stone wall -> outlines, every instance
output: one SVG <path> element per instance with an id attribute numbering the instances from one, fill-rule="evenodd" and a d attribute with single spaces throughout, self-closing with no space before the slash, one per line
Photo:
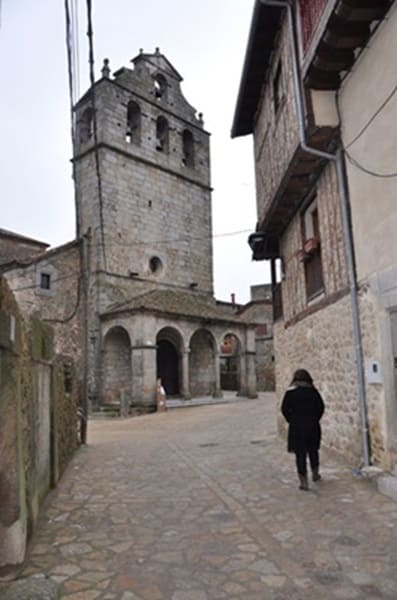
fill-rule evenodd
<path id="1" fill-rule="evenodd" d="M 319 217 L 319 221 L 324 289 L 323 293 L 308 304 L 306 288 L 304 263 L 300 261 L 299 252 L 303 248 L 302 219 L 301 213 L 297 213 L 291 222 L 281 241 L 281 254 L 283 259 L 284 277 L 282 284 L 282 296 L 284 320 L 288 322 L 320 301 L 324 301 L 338 293 L 345 291 L 348 284 L 347 270 L 340 211 L 339 199 L 334 165 L 329 163 L 318 182 L 315 195 Z"/>
<path id="2" fill-rule="evenodd" d="M 298 368 L 305 368 L 309 370 L 326 404 L 326 410 L 323 420 L 323 442 L 325 446 L 345 457 L 352 466 L 360 466 L 362 459 L 362 430 L 359 404 L 356 367 L 351 312 L 350 296 L 347 292 L 341 299 L 287 326 L 280 320 L 275 325 L 275 343 L 277 394 L 280 401 L 291 380 L 294 370 Z M 383 385 L 370 384 L 367 380 L 365 387 L 366 404 L 368 417 L 371 458 L 373 463 L 387 469 L 390 465 L 390 454 L 386 442 L 386 420 Z M 380 349 L 379 330 L 377 325 L 375 297 L 366 288 L 361 288 L 359 296 L 360 317 L 364 358 L 371 357 L 379 360 Z M 281 430 L 286 429 L 281 416 L 279 422 Z"/>
<path id="3" fill-rule="evenodd" d="M 4 278 L 0 278 L 0 412 L 2 416 L 0 426 L 0 567 L 18 564 L 23 561 L 27 540 L 36 524 L 41 504 L 51 485 L 55 484 L 77 446 L 77 380 L 74 374 L 73 359 L 66 359 L 71 368 L 69 383 L 70 394 L 65 392 L 64 379 L 59 376 L 59 369 L 64 374 L 65 357 L 54 357 L 53 331 L 51 327 L 32 317 L 25 322 Z"/>
<path id="4" fill-rule="evenodd" d="M 24 268 L 17 268 L 7 271 L 4 275 L 23 313 L 29 316 L 34 315 L 51 324 L 54 330 L 55 353 L 73 356 L 79 360 L 81 349 L 80 312 L 82 308 L 82 292 L 81 288 L 79 242 L 72 242 L 63 246 L 49 251 Z M 51 278 L 51 286 L 49 290 L 40 288 L 40 273 L 48 273 Z"/>
<path id="5" fill-rule="evenodd" d="M 271 300 L 263 299 L 258 299 L 250 302 L 238 312 L 244 316 L 245 321 L 256 324 L 255 341 L 255 350 L 256 354 L 255 358 L 257 389 L 259 391 L 266 391 L 273 390 L 275 386 L 274 355 L 273 346 L 273 308 Z M 261 286 L 263 293 L 265 286 Z M 256 294 L 259 298 L 259 289 Z"/>
<path id="6" fill-rule="evenodd" d="M 275 51 L 272 61 L 272 67 L 268 78 L 264 83 L 258 113 L 255 124 L 254 147 L 257 199 L 257 206 L 258 222 L 262 221 L 288 167 L 298 145 L 298 133 L 293 84 L 291 54 L 287 19 L 284 18 L 279 40 L 275 44 Z M 278 86 L 273 85 L 279 64 L 281 68 Z M 275 104 L 275 86 L 278 90 L 279 103 L 276 111 Z"/>
<path id="7" fill-rule="evenodd" d="M 352 321 L 349 295 L 345 295 L 342 299 L 323 308 L 287 327 L 279 320 L 275 325 L 275 347 L 277 394 L 280 401 L 292 378 L 293 372 L 298 368 L 306 368 L 311 374 L 326 404 L 326 410 L 323 420 L 323 440 L 325 446 L 343 455 L 354 466 L 359 466 L 361 454 L 360 421 L 354 348 L 352 342 Z M 282 416 L 279 421 L 284 428 Z"/>

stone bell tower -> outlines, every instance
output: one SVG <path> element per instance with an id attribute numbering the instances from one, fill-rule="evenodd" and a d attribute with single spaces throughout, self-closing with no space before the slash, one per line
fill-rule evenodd
<path id="1" fill-rule="evenodd" d="M 102 78 L 94 85 L 95 122 L 92 90 L 86 93 L 76 106 L 77 140 L 74 159 L 75 165 L 78 231 L 80 235 L 91 231 L 91 269 L 108 282 L 101 294 L 101 309 L 124 296 L 141 293 L 158 286 L 175 286 L 186 289 L 193 288 L 204 294 L 213 294 L 209 141 L 209 134 L 204 130 L 202 116 L 185 100 L 180 87 L 182 78 L 166 58 L 157 48 L 154 54 L 141 53 L 132 60 L 133 68 L 121 68 L 111 77 L 107 59 L 102 70 Z"/>
<path id="2" fill-rule="evenodd" d="M 209 135 L 204 129 L 202 117 L 185 99 L 181 90 L 181 76 L 157 48 L 154 54 L 147 54 L 142 51 L 133 59 L 131 68 L 121 68 L 111 75 L 108 60 L 103 61 L 102 76 L 75 106 L 76 124 L 76 142 L 74 154 L 77 219 L 77 235 L 87 239 L 85 256 L 86 294 L 85 344 L 86 348 L 88 396 L 92 405 L 98 405 L 106 394 L 117 385 L 133 398 L 142 398 L 150 403 L 156 378 L 156 348 L 155 315 L 169 311 L 172 293 L 173 305 L 179 307 L 182 300 L 174 294 L 185 294 L 195 302 L 199 298 L 213 300 L 212 238 Z M 109 315 L 116 305 L 125 304 L 138 297 L 139 307 L 130 310 L 148 310 L 147 294 L 162 293 L 156 312 L 136 320 L 132 316 L 124 329 L 115 320 L 109 333 Z M 112 380 L 112 373 L 117 373 L 117 382 Z"/>

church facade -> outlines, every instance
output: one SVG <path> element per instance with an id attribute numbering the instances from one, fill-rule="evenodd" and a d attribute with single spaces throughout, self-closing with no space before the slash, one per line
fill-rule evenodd
<path id="1" fill-rule="evenodd" d="M 75 240 L 60 247 L 8 262 L 1 267 L 24 310 L 38 313 L 55 327 L 58 349 L 78 357 L 81 367 L 82 392 L 91 407 L 119 403 L 126 407 L 151 406 L 155 403 L 157 380 L 161 379 L 167 394 L 188 399 L 193 396 L 221 395 L 220 355 L 222 343 L 226 336 L 234 336 L 238 368 L 237 393 L 251 397 L 256 395 L 255 360 L 255 325 L 223 308 L 213 297 L 212 239 L 209 133 L 205 130 L 202 117 L 185 99 L 181 90 L 182 78 L 157 48 L 154 54 L 140 53 L 132 62 L 132 68 L 121 68 L 111 76 L 108 61 L 103 62 L 102 76 L 75 106 L 74 177 L 77 233 Z"/>

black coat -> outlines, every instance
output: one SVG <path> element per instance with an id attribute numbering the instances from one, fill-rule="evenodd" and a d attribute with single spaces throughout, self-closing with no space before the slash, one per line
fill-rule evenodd
<path id="1" fill-rule="evenodd" d="M 307 385 L 293 385 L 287 391 L 283 399 L 281 410 L 284 417 L 289 424 L 288 435 L 288 452 L 304 452 L 320 448 L 321 438 L 321 432 L 320 421 L 324 411 L 324 403 L 320 394 L 313 386 Z"/>

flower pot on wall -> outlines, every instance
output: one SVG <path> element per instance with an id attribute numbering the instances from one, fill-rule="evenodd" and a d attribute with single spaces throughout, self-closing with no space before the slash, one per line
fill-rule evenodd
<path id="1" fill-rule="evenodd" d="M 312 253 L 318 248 L 319 244 L 319 240 L 316 236 L 311 238 L 307 239 L 304 244 L 304 249 L 305 253 L 309 254 Z"/>

